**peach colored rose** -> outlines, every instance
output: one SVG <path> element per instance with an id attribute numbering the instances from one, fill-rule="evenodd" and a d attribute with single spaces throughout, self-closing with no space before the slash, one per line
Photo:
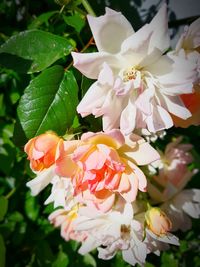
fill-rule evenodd
<path id="1" fill-rule="evenodd" d="M 137 166 L 137 164 L 142 165 L 148 164 L 159 157 L 158 153 L 145 141 L 137 136 L 133 135 L 125 140 L 124 137 L 119 130 L 113 130 L 107 133 L 87 133 L 82 135 L 81 140 L 77 141 L 66 141 L 64 144 L 64 149 L 60 151 L 60 156 L 56 163 L 56 171 L 58 175 L 66 176 L 72 178 L 72 182 L 75 190 L 75 195 L 80 199 L 87 202 L 90 201 L 95 204 L 99 208 L 105 211 L 110 209 L 114 203 L 116 194 L 121 196 L 129 203 L 135 200 L 138 190 L 142 191 L 146 191 L 147 182 L 144 173 Z"/>
<path id="2" fill-rule="evenodd" d="M 145 218 L 147 226 L 152 232 L 158 236 L 161 236 L 166 234 L 171 230 L 172 226 L 172 224 L 170 220 L 167 216 L 161 209 L 157 208 L 149 208 L 147 212 L 145 214 Z"/>
<path id="3" fill-rule="evenodd" d="M 29 140 L 27 144 L 25 145 L 24 149 L 27 154 L 28 154 L 28 158 L 30 161 L 30 165 L 33 171 L 41 171 L 44 169 L 48 168 L 55 163 L 56 157 L 57 148 L 63 144 L 63 140 L 54 133 L 52 132 L 47 132 L 45 133 L 40 135 Z"/>

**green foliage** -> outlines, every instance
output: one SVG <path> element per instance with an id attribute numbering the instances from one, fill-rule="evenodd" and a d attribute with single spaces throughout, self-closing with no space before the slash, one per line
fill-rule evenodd
<path id="1" fill-rule="evenodd" d="M 56 257 L 56 260 L 52 263 L 52 267 L 67 267 L 69 263 L 69 260 L 67 254 L 62 251 L 59 251 Z"/>
<path id="2" fill-rule="evenodd" d="M 73 119 L 76 113 L 76 107 L 78 102 L 77 91 L 78 91 L 76 81 L 73 75 L 70 71 L 65 72 L 62 66 L 54 66 L 48 69 L 47 69 L 31 81 L 29 85 L 25 90 L 18 107 L 18 117 L 22 128 L 27 139 L 29 139 L 44 132 L 48 130 L 52 130 L 56 132 L 60 135 L 64 135 L 66 131 L 67 127 L 70 127 L 73 121 Z"/>
<path id="3" fill-rule="evenodd" d="M 31 196 L 26 184 L 29 179 L 34 177 L 27 162 L 23 147 L 27 140 L 48 130 L 52 130 L 61 135 L 67 135 L 76 134 L 87 129 L 97 131 L 102 129 L 101 120 L 90 116 L 84 119 L 77 115 L 76 108 L 79 101 L 87 91 L 93 81 L 82 76 L 75 70 L 71 68 L 72 64 L 71 51 L 95 51 L 96 48 L 92 46 L 88 47 L 88 43 L 91 38 L 91 33 L 87 26 L 86 19 L 87 10 L 85 10 L 81 0 L 73 0 L 13 1 L 3 0 L 0 4 L 0 12 L 2 24 L 0 28 L 0 63 L 1 67 L 0 74 L 0 131 L 0 267 L 77 267 L 84 266 L 97 267 L 101 266 L 120 267 L 130 267 L 122 258 L 121 253 L 117 253 L 116 257 L 108 261 L 98 260 L 96 251 L 81 257 L 78 253 L 79 244 L 74 241 L 67 242 L 60 236 L 60 232 L 49 223 L 48 216 L 53 210 L 52 203 L 47 206 L 43 204 L 50 192 L 49 188 L 36 197 Z M 188 233 L 180 233 L 181 243 L 180 248 L 174 247 L 169 251 L 163 253 L 161 257 L 149 255 L 145 267 L 162 266 L 189 266 L 200 267 L 199 251 L 200 245 L 198 237 L 199 226 L 193 222 L 194 228 Z M 131 9 L 129 1 L 112 1 L 113 8 L 119 9 L 136 23 L 135 29 L 141 26 L 142 21 L 136 7 L 141 7 L 142 1 L 137 0 Z M 175 129 L 169 130 L 169 137 L 182 134 L 187 137 L 187 141 L 194 144 L 199 142 L 200 131 L 193 127 L 183 130 Z M 96 14 L 104 12 L 105 6 L 104 1 L 91 1 Z M 200 168 L 200 149 L 197 145 L 193 152 L 196 159 L 194 167 Z M 199 187 L 199 181 L 196 175 L 188 186 Z M 151 9 L 149 18 L 155 10 Z M 161 143 L 159 147 L 164 147 L 165 143 Z"/>
<path id="4" fill-rule="evenodd" d="M 1 206 L 0 213 L 0 221 L 2 221 L 3 220 L 8 208 L 8 202 L 7 198 L 3 197 L 5 196 L 0 196 L 0 208 Z"/>
<path id="5" fill-rule="evenodd" d="M 6 250 L 3 238 L 0 234 L 0 267 L 4 267 L 5 265 L 5 254 Z"/>
<path id="6" fill-rule="evenodd" d="M 73 45 L 66 39 L 62 37 L 54 35 L 53 34 L 38 30 L 31 30 L 27 31 L 21 32 L 20 33 L 8 39 L 8 41 L 0 47 L 0 63 L 6 67 L 11 68 L 17 71 L 31 73 L 37 72 L 43 70 L 59 59 L 69 54 L 73 48 Z"/>
<path id="7" fill-rule="evenodd" d="M 85 24 L 85 20 L 83 15 L 77 14 L 72 15 L 74 16 L 63 16 L 64 20 L 66 23 L 67 24 L 71 26 L 79 33 L 80 33 L 80 32 L 84 26 Z"/>

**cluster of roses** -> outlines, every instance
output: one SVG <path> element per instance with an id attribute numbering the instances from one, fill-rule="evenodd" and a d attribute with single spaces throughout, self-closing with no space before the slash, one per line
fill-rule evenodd
<path id="1" fill-rule="evenodd" d="M 79 253 L 84 254 L 97 248 L 99 257 L 103 259 L 110 259 L 120 250 L 124 260 L 132 265 L 138 263 L 143 267 L 147 253 L 154 253 L 159 255 L 160 251 L 168 248 L 169 244 L 179 245 L 178 238 L 169 232 L 180 229 L 185 230 L 191 228 L 191 221 L 189 217 L 200 218 L 200 189 L 183 189 L 197 170 L 187 168 L 194 161 L 191 153 L 192 145 L 183 143 L 181 138 L 176 138 L 167 145 L 164 152 L 158 151 L 152 147 L 148 141 L 158 135 L 162 131 L 173 126 L 187 127 L 192 124 L 199 125 L 200 119 L 199 63 L 200 59 L 199 51 L 200 45 L 200 19 L 196 20 L 185 31 L 181 37 L 174 51 L 166 52 L 170 45 L 167 24 L 167 8 L 164 4 L 152 21 L 135 33 L 130 24 L 122 14 L 107 8 L 104 16 L 96 17 L 88 16 L 88 21 L 94 37 L 95 42 L 99 52 L 91 53 L 72 53 L 74 61 L 74 66 L 89 78 L 98 80 L 91 86 L 78 106 L 77 111 L 83 116 L 91 114 L 97 116 L 103 116 L 103 131 L 97 133 L 89 132 L 85 133 L 77 140 L 66 140 L 51 132 L 47 132 L 32 139 L 25 145 L 25 151 L 28 155 L 31 168 L 37 177 L 26 184 L 32 190 L 32 195 L 36 195 L 48 185 L 52 183 L 52 191 L 45 204 L 53 202 L 56 209 L 49 217 L 50 222 L 61 229 L 61 236 L 67 240 L 75 240 L 81 242 Z M 146 136 L 145 140 L 137 134 Z"/>

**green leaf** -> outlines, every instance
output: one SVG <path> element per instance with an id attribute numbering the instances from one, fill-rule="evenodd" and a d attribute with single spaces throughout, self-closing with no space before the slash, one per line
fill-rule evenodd
<path id="1" fill-rule="evenodd" d="M 155 265 L 151 263 L 147 262 L 145 262 L 145 267 L 155 267 Z"/>
<path id="2" fill-rule="evenodd" d="M 3 220 L 8 208 L 8 201 L 4 196 L 0 196 L 0 221 L 2 221 Z"/>
<path id="3" fill-rule="evenodd" d="M 39 241 L 36 249 L 36 253 L 37 265 L 39 267 L 50 267 L 52 266 L 53 256 L 52 250 L 49 244 L 46 240 L 41 240 Z"/>
<path id="4" fill-rule="evenodd" d="M 4 267 L 5 265 L 5 256 L 6 250 L 3 238 L 0 234 L 0 267 Z"/>
<path id="5" fill-rule="evenodd" d="M 37 198 L 30 195 L 30 192 L 27 192 L 26 196 L 25 205 L 25 211 L 27 216 L 30 220 L 35 221 L 38 217 L 40 209 L 40 207 L 38 203 L 38 199 Z"/>
<path id="6" fill-rule="evenodd" d="M 79 34 L 80 32 L 85 25 L 85 19 L 83 15 L 79 14 L 75 14 L 71 16 L 63 16 L 64 20 L 67 23 L 65 24 L 72 26 Z"/>
<path id="7" fill-rule="evenodd" d="M 28 27 L 29 29 L 33 29 L 37 28 L 44 23 L 48 26 L 48 20 L 55 14 L 60 13 L 57 11 L 48 11 L 50 12 L 46 12 L 37 17 Z"/>
<path id="8" fill-rule="evenodd" d="M 89 266 L 96 267 L 96 265 L 97 267 L 96 262 L 94 258 L 91 254 L 87 253 L 89 254 L 84 255 L 83 261 L 85 266 Z"/>
<path id="9" fill-rule="evenodd" d="M 178 261 L 175 259 L 173 254 L 171 252 L 170 254 L 166 252 L 164 252 L 162 253 L 161 262 L 162 262 L 161 267 L 170 267 L 168 266 L 173 267 L 178 267 Z"/>
<path id="10" fill-rule="evenodd" d="M 6 112 L 6 107 L 4 103 L 4 95 L 2 94 L 0 94 L 0 117 L 1 117 L 5 116 Z"/>
<path id="11" fill-rule="evenodd" d="M 59 252 L 55 261 L 53 262 L 52 267 L 67 267 L 69 263 L 69 260 L 67 254 L 63 253 L 65 252 L 60 251 Z"/>
<path id="12" fill-rule="evenodd" d="M 73 48 L 73 45 L 67 39 L 44 31 L 38 30 L 29 30 L 20 33 L 12 37 L 0 47 L 0 64 L 13 69 L 17 71 L 24 72 L 32 73 L 40 71 L 46 68 L 59 59 L 69 54 Z"/>
<path id="13" fill-rule="evenodd" d="M 81 95 L 82 93 L 81 98 L 83 98 L 86 93 L 91 85 L 92 85 L 93 81 L 94 80 L 89 79 L 86 77 L 82 75 L 81 84 Z"/>
<path id="14" fill-rule="evenodd" d="M 30 85 L 26 88 L 24 94 L 21 99 L 17 111 L 21 126 L 24 132 L 26 137 L 29 139 L 46 131 L 51 130 L 56 132 L 60 135 L 64 135 L 67 127 L 70 127 L 73 122 L 74 117 L 76 113 L 76 107 L 78 103 L 78 95 L 77 97 L 78 89 L 77 84 L 72 72 L 66 71 L 60 66 L 53 66 L 42 73 L 31 81 Z"/>
<path id="15" fill-rule="evenodd" d="M 5 142 L 4 143 L 0 148 L 0 160 L 1 164 L 0 165 L 0 169 L 4 174 L 9 175 L 13 167 L 14 161 L 15 161 L 15 157 L 16 153 L 15 148 L 14 148 L 9 144 Z"/>

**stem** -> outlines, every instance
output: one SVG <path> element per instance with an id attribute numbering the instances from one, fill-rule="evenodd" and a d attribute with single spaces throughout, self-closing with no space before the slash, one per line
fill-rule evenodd
<path id="1" fill-rule="evenodd" d="M 65 5 L 63 5 L 60 10 L 59 13 L 60 14 L 62 14 L 65 7 Z"/>
<path id="2" fill-rule="evenodd" d="M 87 13 L 79 8 L 77 7 L 72 8 L 79 13 L 85 16 L 87 15 Z"/>
<path id="3" fill-rule="evenodd" d="M 96 17 L 96 15 L 92 8 L 87 0 L 82 0 L 82 3 L 84 7 L 88 13 L 89 14 L 95 17 Z"/>
<path id="4" fill-rule="evenodd" d="M 7 199 L 8 199 L 15 193 L 16 189 L 17 188 L 13 188 L 5 197 Z"/>
<path id="5" fill-rule="evenodd" d="M 151 204 L 150 206 L 149 202 L 145 203 L 147 204 L 147 209 L 149 210 L 151 208 Z"/>
<path id="6" fill-rule="evenodd" d="M 93 38 L 92 36 L 89 41 L 83 48 L 80 52 L 81 53 L 85 51 L 91 44 L 93 44 L 94 39 Z M 65 68 L 65 72 L 66 71 L 73 65 L 73 61 Z"/>
<path id="7" fill-rule="evenodd" d="M 84 52 L 92 43 L 93 45 L 94 39 L 92 36 L 89 41 L 83 48 L 80 52 L 82 52 L 80 53 Z"/>

